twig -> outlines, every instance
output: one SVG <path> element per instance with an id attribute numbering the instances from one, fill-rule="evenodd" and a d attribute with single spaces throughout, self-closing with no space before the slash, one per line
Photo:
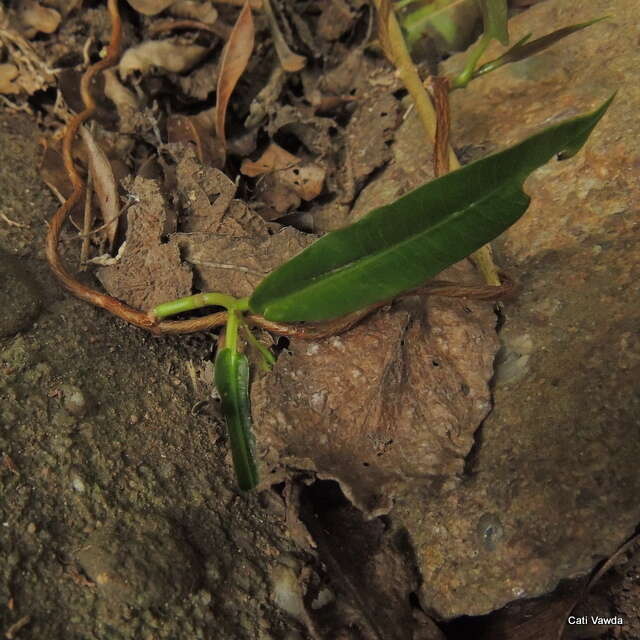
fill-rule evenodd
<path id="1" fill-rule="evenodd" d="M 373 0 L 380 15 L 379 28 L 381 41 L 385 49 L 385 53 L 396 68 L 399 75 L 415 104 L 418 114 L 431 142 L 435 144 L 437 129 L 437 116 L 433 105 L 409 53 L 401 30 L 389 0 Z M 473 254 L 472 258 L 482 273 L 487 283 L 491 285 L 499 285 L 500 281 L 493 259 L 490 245 L 486 245 Z M 449 144 L 448 149 L 449 166 L 451 170 L 458 170 L 461 166 L 455 153 Z"/>
<path id="2" fill-rule="evenodd" d="M 19 631 L 30 622 L 31 618 L 28 615 L 21 618 L 16 622 L 8 628 L 4 635 L 7 640 L 14 640 L 14 639 Z"/>
<path id="3" fill-rule="evenodd" d="M 83 237 L 80 255 L 80 265 L 82 270 L 86 269 L 90 245 L 90 234 L 93 221 L 93 209 L 92 205 L 93 195 L 93 179 L 92 172 L 88 171 L 85 193 L 85 200 L 83 226 Z M 92 122 L 90 128 L 92 135 L 95 128 Z"/>
<path id="4" fill-rule="evenodd" d="M 434 171 L 437 178 L 449 172 L 449 157 L 448 153 L 449 145 L 450 123 L 449 92 L 449 80 L 445 77 L 435 76 L 431 78 L 431 84 L 433 91 L 434 104 L 437 116 L 437 124 L 435 140 L 434 165 Z"/>
<path id="5" fill-rule="evenodd" d="M 10 218 L 3 213 L 0 213 L 0 218 L 2 218 L 8 225 L 19 228 L 28 229 L 30 225 L 20 223 L 10 219 Z"/>

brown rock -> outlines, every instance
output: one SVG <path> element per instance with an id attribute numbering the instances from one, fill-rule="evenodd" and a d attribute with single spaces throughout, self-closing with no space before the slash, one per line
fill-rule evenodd
<path id="1" fill-rule="evenodd" d="M 483 425 L 472 476 L 459 486 L 437 493 L 421 487 L 402 500 L 396 512 L 409 529 L 423 577 L 422 603 L 444 617 L 483 614 L 515 598 L 535 596 L 551 589 L 562 579 L 589 571 L 598 559 L 610 555 L 633 530 L 640 518 L 637 496 L 640 490 L 637 381 L 640 375 L 639 313 L 638 294 L 640 245 L 638 234 L 640 135 L 637 108 L 640 98 L 640 63 L 635 26 L 623 17 L 638 14 L 635 0 L 577 2 L 544 1 L 511 21 L 512 42 L 529 32 L 538 35 L 603 14 L 613 17 L 571 37 L 538 56 L 507 67 L 473 82 L 467 90 L 453 94 L 453 134 L 455 142 L 493 150 L 513 143 L 552 122 L 592 109 L 617 89 L 621 90 L 609 113 L 597 127 L 583 151 L 566 163 L 550 162 L 526 182 L 533 199 L 529 212 L 497 242 L 502 262 L 523 288 L 518 301 L 505 306 L 506 323 L 500 335 L 504 345 L 495 388 L 495 409 Z M 497 47 L 486 55 L 494 58 Z"/>

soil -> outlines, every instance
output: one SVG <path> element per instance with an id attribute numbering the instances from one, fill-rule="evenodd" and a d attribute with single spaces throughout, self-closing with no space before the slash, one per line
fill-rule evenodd
<path id="1" fill-rule="evenodd" d="M 424 599 L 423 565 L 403 520 L 388 509 L 368 510 L 351 493 L 335 459 L 315 476 L 312 453 L 297 453 L 293 471 L 280 462 L 258 492 L 243 494 L 236 487 L 219 403 L 213 394 L 212 369 L 217 333 L 156 338 L 72 297 L 59 286 L 43 257 L 47 221 L 59 205 L 38 172 L 42 158 L 41 136 L 52 134 L 51 96 L 38 89 L 27 103 L 29 113 L 0 112 L 0 337 L 0 631 L 7 639 L 220 640 L 381 640 L 520 640 L 549 637 L 577 600 L 574 615 L 610 614 L 623 617 L 624 625 L 569 627 L 564 638 L 640 639 L 640 549 L 633 545 L 584 598 L 585 577 L 569 580 L 544 597 L 518 601 L 488 615 L 442 620 Z M 310 204 L 288 184 L 270 183 L 260 233 L 270 240 L 237 242 L 253 251 L 273 241 L 272 220 L 292 215 L 298 228 L 305 228 L 311 211 L 316 234 L 341 225 L 355 213 L 359 193 L 392 193 L 427 178 L 432 166 L 415 162 L 408 177 L 390 144 L 401 119 L 401 103 L 392 73 L 367 59 L 364 71 L 351 73 L 348 63 L 325 83 L 335 83 L 334 100 L 356 87 L 361 101 L 352 117 L 330 124 L 311 114 L 302 125 L 290 104 L 276 104 L 270 132 L 284 145 L 295 135 L 307 145 L 300 158 L 332 188 L 332 196 Z M 473 449 L 473 434 L 485 416 L 488 403 L 456 449 L 454 463 L 434 473 L 443 487 L 468 473 L 481 441 Z M 170 77 L 191 97 L 185 112 L 195 111 L 211 93 L 210 67 L 204 66 L 195 75 Z M 494 326 L 502 321 L 487 303 L 472 303 L 489 346 L 482 360 L 488 369 L 497 345 Z M 334 63 L 359 49 L 334 26 L 340 22 L 327 11 L 322 34 L 338 43 L 326 56 Z M 85 40 L 70 25 L 49 37 L 60 57 L 81 49 Z M 59 249 L 75 272 L 81 243 L 69 227 Z M 321 170 L 311 163 L 329 153 L 334 124 L 344 136 L 346 147 Z M 469 307 L 437 303 L 435 312 L 462 319 Z M 96 33 L 108 33 L 104 12 L 93 3 L 90 10 Z M 348 10 L 352 19 L 362 2 L 331 2 L 337 16 Z M 263 376 L 259 381 L 266 413 L 276 396 Z M 373 180 L 385 166 L 393 172 L 392 186 Z M 356 476 L 368 452 L 355 440 Z M 237 214 L 243 224 L 256 225 L 255 213 L 244 208 Z M 478 393 L 490 394 L 489 373 L 483 370 Z M 236 134 L 232 143 L 237 157 L 249 142 Z M 94 288 L 102 286 L 89 270 L 78 277 Z M 513 385 L 521 350 L 512 369 L 501 367 Z M 274 241 L 279 259 L 293 250 Z M 384 115 L 373 123 L 368 114 L 375 105 Z M 368 138 L 367 154 L 356 153 L 362 137 Z M 594 554 L 586 571 L 598 565 L 603 556 Z M 134 42 L 133 27 L 127 26 L 124 41 Z M 234 249 L 225 238 L 215 251 Z M 159 92 L 165 79 L 143 89 Z M 615 475 L 614 456 L 603 466 Z M 132 9 L 126 11 L 131 24 L 139 24 Z M 290 362 L 297 353 L 293 347 L 282 361 Z M 254 97 L 267 77 L 248 91 Z M 168 247 L 158 228 L 156 242 Z M 532 280 L 541 273 L 521 269 Z M 283 386 L 283 405 L 292 398 Z M 269 455 L 287 459 L 279 448 Z M 411 472 L 403 487 L 420 474 Z M 203 271 L 198 278 L 218 277 Z M 478 456 L 485 468 L 493 463 Z M 393 314 L 375 316 L 382 322 Z"/>

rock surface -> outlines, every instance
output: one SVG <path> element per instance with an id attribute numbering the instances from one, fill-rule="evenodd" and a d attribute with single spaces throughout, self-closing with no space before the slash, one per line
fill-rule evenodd
<path id="1" fill-rule="evenodd" d="M 445 618 L 486 613 L 515 598 L 535 596 L 553 588 L 561 579 L 589 571 L 598 560 L 611 554 L 634 529 L 640 517 L 638 460 L 640 456 L 638 381 L 640 375 L 638 203 L 640 199 L 640 123 L 636 117 L 640 96 L 640 59 L 635 22 L 638 12 L 636 0 L 544 1 L 511 21 L 512 42 L 529 32 L 539 35 L 605 14 L 613 17 L 534 57 L 474 81 L 466 91 L 454 93 L 452 108 L 453 139 L 474 157 L 502 148 L 555 121 L 592 109 L 618 89 L 616 101 L 577 157 L 562 163 L 553 161 L 529 178 L 525 189 L 534 197 L 529 212 L 497 242 L 500 263 L 523 287 L 517 301 L 505 305 L 505 324 L 500 335 L 503 345 L 495 382 L 495 409 L 482 426 L 470 473 L 456 487 L 437 494 L 418 489 L 395 510 L 409 530 L 423 578 L 420 595 L 423 606 Z M 463 61 L 459 56 L 447 63 L 447 72 Z"/>

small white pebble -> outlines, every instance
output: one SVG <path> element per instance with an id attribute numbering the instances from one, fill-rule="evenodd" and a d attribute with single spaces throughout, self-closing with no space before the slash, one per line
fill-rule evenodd
<path id="1" fill-rule="evenodd" d="M 87 490 L 86 489 L 85 485 L 82 479 L 77 476 L 75 477 L 74 477 L 71 484 L 72 484 L 72 488 L 79 493 L 83 493 Z"/>

